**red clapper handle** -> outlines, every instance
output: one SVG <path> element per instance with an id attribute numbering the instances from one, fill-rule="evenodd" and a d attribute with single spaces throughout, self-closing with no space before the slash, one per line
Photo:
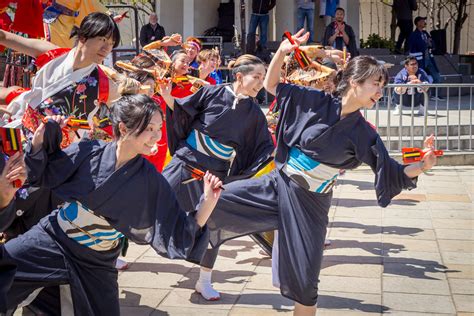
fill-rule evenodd
<path id="1" fill-rule="evenodd" d="M 296 49 L 295 47 L 295 57 L 297 61 L 302 69 L 306 69 L 311 63 L 310 59 L 308 58 L 306 54 L 297 47 Z M 296 44 L 292 37 L 291 33 L 285 30 L 284 35 L 289 41 L 292 45 L 295 45 Z"/>
<path id="2" fill-rule="evenodd" d="M 205 175 L 205 171 L 204 173 L 203 171 L 186 164 L 185 166 L 184 166 L 186 170 L 188 170 L 191 174 L 192 179 L 199 180 L 199 181 L 203 179 Z M 189 180 L 185 180 L 184 182 L 183 180 L 183 184 L 191 182 Z M 221 190 L 225 190 L 221 185 L 220 188 Z"/>
<path id="3" fill-rule="evenodd" d="M 425 154 L 426 154 L 422 149 L 418 148 L 402 148 L 402 154 L 403 162 L 406 163 L 412 163 L 416 162 L 421 161 Z M 438 156 L 443 156 L 444 152 L 441 150 L 434 150 L 434 152 L 435 156 L 440 157 Z"/>
<path id="4" fill-rule="evenodd" d="M 17 152 L 22 152 L 21 136 L 20 129 L 12 128 L 6 128 L 0 127 L 0 137 L 4 153 L 8 156 L 12 156 Z M 21 188 L 22 184 L 21 180 L 14 180 L 12 183 L 15 188 Z"/>

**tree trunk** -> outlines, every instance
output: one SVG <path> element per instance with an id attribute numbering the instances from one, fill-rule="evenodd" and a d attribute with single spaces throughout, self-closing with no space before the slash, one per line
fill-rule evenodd
<path id="1" fill-rule="evenodd" d="M 452 54 L 459 54 L 461 37 L 461 32 L 463 25 L 466 20 L 468 16 L 467 12 L 467 4 L 468 0 L 459 0 L 458 4 L 456 20 L 455 19 L 454 29 L 453 50 Z"/>
<path id="2" fill-rule="evenodd" d="M 396 42 L 396 33 L 397 25 L 396 14 L 395 10 L 392 5 L 391 15 L 390 32 L 390 39 L 392 42 Z"/>

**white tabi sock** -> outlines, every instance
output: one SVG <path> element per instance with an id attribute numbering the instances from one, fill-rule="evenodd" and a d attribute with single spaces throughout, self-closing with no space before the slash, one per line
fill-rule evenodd
<path id="1" fill-rule="evenodd" d="M 212 301 L 219 300 L 220 298 L 220 293 L 214 289 L 213 288 L 211 283 L 212 271 L 206 271 L 202 269 L 200 269 L 200 275 L 195 287 L 196 291 L 202 295 L 205 300 Z"/>

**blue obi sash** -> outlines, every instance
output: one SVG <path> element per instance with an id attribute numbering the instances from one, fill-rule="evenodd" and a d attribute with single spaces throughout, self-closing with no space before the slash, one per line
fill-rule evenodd
<path id="1" fill-rule="evenodd" d="M 193 129 L 186 140 L 186 143 L 194 149 L 208 156 L 222 160 L 229 161 L 233 159 L 235 155 L 235 150 L 230 146 L 224 145 L 208 136 L 198 131 Z"/>
<path id="2" fill-rule="evenodd" d="M 305 189 L 318 193 L 325 193 L 329 192 L 335 184 L 339 173 L 339 169 L 330 167 L 319 162 L 311 158 L 295 147 L 290 149 L 288 160 L 283 169 L 283 172 Z"/>
<path id="3" fill-rule="evenodd" d="M 105 218 L 96 215 L 90 210 L 84 206 L 79 202 L 74 202 L 72 203 L 66 203 L 60 208 L 57 216 L 58 224 L 67 236 L 82 245 L 97 251 L 105 251 L 110 250 L 118 246 L 120 242 L 119 239 L 123 237 L 123 234 L 111 227 Z"/>

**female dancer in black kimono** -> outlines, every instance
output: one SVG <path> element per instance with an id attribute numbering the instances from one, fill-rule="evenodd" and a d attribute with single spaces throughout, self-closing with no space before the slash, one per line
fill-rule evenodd
<path id="1" fill-rule="evenodd" d="M 170 85 L 161 85 L 162 95 L 168 105 L 167 120 L 168 145 L 173 158 L 163 171 L 163 175 L 177 194 L 180 204 L 184 209 L 193 208 L 197 205 L 202 194 L 202 184 L 195 182 L 187 183 L 191 176 L 188 167 L 211 171 L 226 183 L 239 179 L 251 178 L 270 159 L 274 148 L 264 115 L 259 106 L 252 100 L 262 88 L 265 71 L 263 62 L 257 57 L 250 55 L 243 55 L 237 59 L 232 69 L 236 81 L 230 85 L 205 86 L 189 97 L 176 100 L 170 95 Z M 211 287 L 211 272 L 208 268 L 212 267 L 217 257 L 217 248 L 207 251 L 201 263 L 202 267 L 196 289 L 207 300 L 219 300 L 219 293 Z"/>
<path id="2" fill-rule="evenodd" d="M 340 80 L 337 87 L 337 96 L 327 95 L 322 91 L 300 86 L 279 83 L 280 71 L 285 56 L 296 48 L 285 39 L 278 49 L 269 67 L 264 84 L 267 91 L 275 95 L 281 111 L 276 133 L 277 137 L 277 146 L 275 158 L 277 169 L 268 175 L 255 179 L 236 181 L 227 185 L 208 223 L 211 233 L 211 245 L 217 246 L 229 239 L 248 234 L 278 229 L 279 264 L 278 272 L 281 294 L 295 301 L 294 315 L 315 315 L 316 309 L 318 283 L 333 187 L 340 169 L 353 169 L 364 163 L 368 164 L 375 173 L 375 187 L 378 204 L 385 208 L 401 190 L 415 188 L 417 176 L 434 165 L 436 161 L 432 148 L 432 137 L 425 142 L 427 153 L 424 160 L 418 164 L 404 166 L 391 159 L 380 137 L 360 113 L 360 109 L 371 108 L 382 95 L 382 89 L 388 79 L 386 70 L 372 57 L 362 56 L 352 59 L 343 73 L 338 74 Z M 302 30 L 293 37 L 298 44 L 307 40 L 309 34 L 302 35 Z"/>
<path id="3" fill-rule="evenodd" d="M 114 265 L 120 252 L 119 239 L 124 236 L 139 244 L 150 244 L 159 254 L 171 258 L 199 259 L 207 248 L 209 240 L 207 230 L 204 226 L 220 194 L 221 183 L 218 178 L 208 173 L 204 177 L 204 199 L 197 212 L 187 213 L 180 209 L 174 194 L 166 181 L 142 155 L 148 154 L 161 136 L 162 114 L 155 102 L 146 95 L 130 95 L 117 100 L 111 110 L 111 115 L 116 141 L 108 143 L 100 141 L 85 141 L 72 144 L 62 152 L 59 146 L 61 139 L 60 123 L 64 121 L 58 116 L 50 117 L 46 124 L 41 124 L 35 133 L 25 158 L 29 182 L 37 186 L 50 188 L 66 203 L 26 233 L 8 242 L 0 248 L 1 260 L 14 262 L 17 266 L 14 282 L 7 294 L 7 308 L 13 310 L 34 291 L 42 287 L 69 283 L 75 315 L 119 315 L 117 272 Z M 0 271 L 0 280 L 4 277 Z"/>

